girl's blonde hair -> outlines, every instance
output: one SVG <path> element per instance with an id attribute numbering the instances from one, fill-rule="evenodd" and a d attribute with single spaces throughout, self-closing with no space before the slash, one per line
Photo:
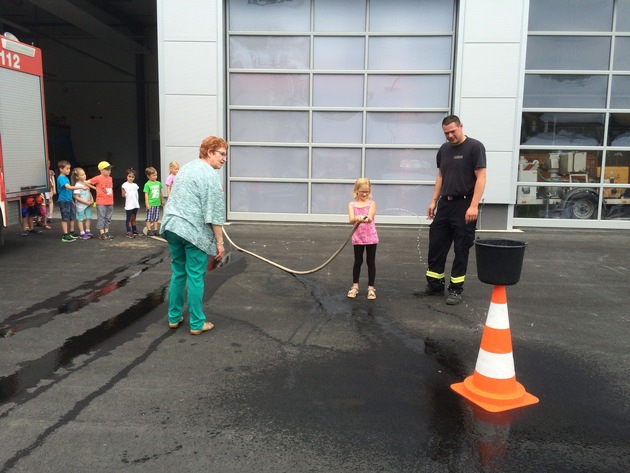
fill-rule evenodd
<path id="1" fill-rule="evenodd" d="M 353 194 L 353 198 L 357 200 L 358 194 L 358 189 L 361 187 L 368 186 L 370 190 L 370 192 L 368 198 L 372 198 L 371 188 L 371 184 L 369 179 L 367 178 L 361 178 L 357 179 L 354 185 Z"/>
<path id="2" fill-rule="evenodd" d="M 177 167 L 179 170 L 180 166 L 179 163 L 176 161 L 171 161 L 169 164 L 169 170 L 174 169 L 172 168 Z"/>
<path id="3" fill-rule="evenodd" d="M 71 179 L 71 184 L 74 186 L 78 181 L 78 176 L 79 172 L 85 172 L 83 168 L 79 167 L 75 167 L 72 172 Z"/>

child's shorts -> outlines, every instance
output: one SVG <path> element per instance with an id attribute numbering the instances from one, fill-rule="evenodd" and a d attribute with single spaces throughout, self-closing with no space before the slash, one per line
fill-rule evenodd
<path id="1" fill-rule="evenodd" d="M 92 206 L 87 206 L 85 209 L 76 211 L 76 215 L 77 221 L 83 222 L 85 220 L 91 220 L 92 218 Z"/>
<path id="2" fill-rule="evenodd" d="M 160 216 L 160 206 L 151 206 L 147 212 L 146 221 L 151 222 L 156 222 L 159 220 Z"/>
<path id="3" fill-rule="evenodd" d="M 58 204 L 60 210 L 62 221 L 67 222 L 75 219 L 75 207 L 73 202 L 65 201 L 59 201 Z"/>
<path id="4" fill-rule="evenodd" d="M 21 209 L 22 218 L 31 217 L 39 217 L 40 215 L 40 211 L 38 207 L 30 206 L 32 207 L 25 207 Z"/>

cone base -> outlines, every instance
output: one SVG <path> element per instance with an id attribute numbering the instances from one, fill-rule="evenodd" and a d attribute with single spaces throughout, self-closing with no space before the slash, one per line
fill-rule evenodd
<path id="1" fill-rule="evenodd" d="M 451 389 L 470 401 L 484 409 L 490 412 L 500 412 L 530 405 L 540 402 L 538 398 L 526 392 L 524 386 L 517 382 L 514 392 L 506 394 L 496 394 L 481 390 L 474 386 L 474 375 L 471 375 L 462 382 L 451 385 Z"/>

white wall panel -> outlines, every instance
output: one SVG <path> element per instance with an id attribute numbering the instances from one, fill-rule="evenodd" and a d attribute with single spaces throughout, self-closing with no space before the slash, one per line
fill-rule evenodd
<path id="1" fill-rule="evenodd" d="M 464 45 L 463 71 L 475 71 L 475 74 L 467 74 L 467 80 L 462 83 L 462 97 L 516 97 L 518 93 L 518 88 L 520 81 L 520 65 L 521 59 L 520 52 L 521 44 L 499 44 L 476 43 Z"/>
<path id="2" fill-rule="evenodd" d="M 483 142 L 487 151 L 497 151 L 510 152 L 514 150 L 515 139 L 514 132 L 516 117 L 516 99 L 502 99 L 480 98 L 478 99 L 467 99 L 462 102 L 460 117 L 462 121 L 466 135 L 471 136 Z"/>
<path id="3" fill-rule="evenodd" d="M 486 148 L 488 159 L 488 180 L 484 194 L 485 204 L 512 204 L 514 200 L 520 131 L 520 118 L 524 69 L 524 32 L 526 28 L 528 0 L 499 1 L 495 0 L 461 0 L 460 5 L 460 21 L 459 28 L 461 41 L 458 47 L 459 74 L 456 80 L 454 103 L 454 112 L 460 116 L 466 134 L 483 142 Z"/>
<path id="4" fill-rule="evenodd" d="M 218 2 L 215 0 L 162 0 L 158 2 L 158 16 L 161 9 L 164 20 L 162 23 L 163 29 L 163 41 L 216 41 L 218 32 L 216 27 L 217 23 L 217 6 Z"/>
<path id="5" fill-rule="evenodd" d="M 164 71 L 163 80 L 161 86 L 165 94 L 198 94 L 217 95 L 217 44 L 212 42 L 165 42 L 163 60 L 168 66 Z"/>
<path id="6" fill-rule="evenodd" d="M 484 194 L 484 203 L 491 203 L 514 202 L 516 192 L 514 187 L 507 185 L 511 180 L 512 170 L 513 166 L 512 161 L 512 152 L 487 152 L 487 177 L 486 190 Z"/>
<path id="7" fill-rule="evenodd" d="M 520 43 L 523 30 L 526 26 L 523 20 L 528 1 L 519 0 L 467 0 L 465 8 L 465 20 L 466 18 L 464 41 L 469 42 L 488 42 L 492 43 L 501 42 L 511 42 Z"/>
<path id="8" fill-rule="evenodd" d="M 204 138 L 215 133 L 218 127 L 217 96 L 193 96 L 171 95 L 165 96 L 163 104 L 164 110 L 162 128 L 164 132 L 162 140 L 166 146 L 199 146 Z M 164 159 L 161 163 L 164 167 Z"/>
<path id="9" fill-rule="evenodd" d="M 222 76 L 224 69 L 223 59 L 222 2 L 215 0 L 157 0 L 159 67 L 160 127 L 160 140 L 162 180 L 168 175 L 168 162 L 176 160 L 182 164 L 198 157 L 198 148 L 202 140 L 209 135 L 223 136 L 225 124 L 221 119 L 224 105 Z"/>

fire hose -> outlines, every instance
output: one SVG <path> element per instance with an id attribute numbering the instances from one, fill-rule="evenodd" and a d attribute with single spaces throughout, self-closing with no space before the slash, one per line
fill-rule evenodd
<path id="1" fill-rule="evenodd" d="M 351 239 L 361 222 L 355 224 L 351 231 L 343 243 L 336 252 L 333 253 L 331 257 L 319 266 L 313 269 L 300 271 L 288 268 L 261 256 L 253 252 L 240 247 L 233 242 L 223 226 L 223 233 L 228 242 L 238 251 L 245 253 L 292 275 L 305 275 L 314 273 L 322 269 L 332 262 L 344 248 Z"/>

